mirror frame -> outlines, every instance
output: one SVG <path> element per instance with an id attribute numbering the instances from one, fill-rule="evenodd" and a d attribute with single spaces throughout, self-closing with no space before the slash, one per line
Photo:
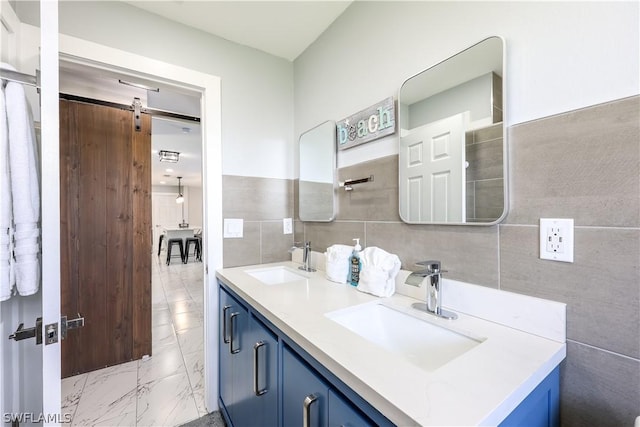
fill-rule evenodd
<path id="1" fill-rule="evenodd" d="M 508 109 L 506 92 L 507 72 L 506 40 L 501 36 L 490 36 L 470 46 L 459 51 L 445 59 L 411 76 L 403 82 L 398 93 L 398 123 L 401 123 L 400 118 L 402 114 L 401 103 L 401 95 L 402 89 L 410 80 L 419 76 L 441 65 L 447 61 L 491 39 L 499 39 L 502 44 L 502 133 L 503 142 L 502 147 L 503 164 L 502 166 L 503 172 L 503 210 L 501 215 L 493 221 L 485 222 L 450 222 L 428 221 L 409 221 L 404 219 L 401 212 L 402 200 L 402 195 L 400 191 L 400 172 L 398 176 L 398 213 L 402 222 L 419 225 L 449 225 L 492 226 L 500 223 L 507 217 L 509 210 L 509 159 L 508 154 L 507 123 Z M 398 145 L 399 154 L 400 153 L 402 137 L 401 130 L 399 130 Z"/>
<path id="2" fill-rule="evenodd" d="M 298 220 L 305 222 L 330 222 L 334 221 L 337 215 L 337 197 L 336 193 L 337 189 L 337 179 L 336 181 L 337 171 L 336 167 L 337 163 L 336 121 L 328 120 L 300 134 L 298 141 Z M 302 166 L 303 168 L 301 143 L 304 136 L 327 125 L 331 126 L 331 135 L 327 142 L 332 148 L 331 162 L 332 188 L 332 198 L 331 215 L 327 218 L 322 219 L 314 218 L 303 218 L 301 191 L 300 185 L 302 181 Z"/>

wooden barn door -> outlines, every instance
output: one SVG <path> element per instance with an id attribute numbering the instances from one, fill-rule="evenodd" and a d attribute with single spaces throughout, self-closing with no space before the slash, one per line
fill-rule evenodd
<path id="1" fill-rule="evenodd" d="M 85 327 L 68 331 L 66 339 L 62 341 L 62 378 L 69 376 L 137 359 L 147 354 L 151 355 L 151 224 L 151 121 L 149 115 L 141 114 L 142 131 L 135 131 L 134 112 L 103 106 L 60 100 L 60 182 L 61 204 L 61 313 L 71 319 L 79 313 L 85 318 Z"/>

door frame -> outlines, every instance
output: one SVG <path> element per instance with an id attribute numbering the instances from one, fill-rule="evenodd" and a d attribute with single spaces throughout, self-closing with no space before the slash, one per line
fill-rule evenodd
<path id="1" fill-rule="evenodd" d="M 140 77 L 196 91 L 201 93 L 201 115 L 202 133 L 203 215 L 204 255 L 203 263 L 204 275 L 204 354 L 205 404 L 209 411 L 218 410 L 218 387 L 217 374 L 218 356 L 217 343 L 218 317 L 215 313 L 218 305 L 218 298 L 215 274 L 215 270 L 222 267 L 222 213 L 219 202 L 222 198 L 222 166 L 221 105 L 221 81 L 220 77 L 196 71 L 172 64 L 62 34 L 60 34 L 57 58 L 86 65 L 97 68 L 114 71 L 134 77 Z M 59 278 L 59 261 L 57 266 L 49 266 L 48 272 L 43 269 L 43 276 L 53 274 Z M 50 180 L 59 182 L 59 169 L 56 177 L 48 176 Z M 59 237 L 59 224 L 48 224 L 57 231 Z M 57 232 L 49 229 L 49 234 Z"/>

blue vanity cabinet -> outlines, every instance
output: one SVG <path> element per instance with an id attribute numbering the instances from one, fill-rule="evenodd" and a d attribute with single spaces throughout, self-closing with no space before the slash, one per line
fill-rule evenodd
<path id="1" fill-rule="evenodd" d="M 371 426 L 375 425 L 371 421 L 364 417 L 362 413 L 351 405 L 333 390 L 329 389 L 329 426 L 356 427 L 367 426 Z"/>
<path id="2" fill-rule="evenodd" d="M 518 406 L 507 418 L 500 423 L 499 427 L 514 427 L 526 425 L 528 427 L 558 427 L 560 423 L 559 370 L 557 366 Z"/>
<path id="3" fill-rule="evenodd" d="M 277 425 L 278 420 L 277 403 L 277 337 L 256 318 L 251 315 L 249 309 L 221 287 L 219 301 L 220 311 L 219 356 L 219 381 L 221 406 L 227 422 L 236 427 L 263 425 Z"/>
<path id="4" fill-rule="evenodd" d="M 325 427 L 329 426 L 362 427 L 376 425 L 333 388 L 332 384 L 328 383 L 313 367 L 305 362 L 288 347 L 283 346 L 283 423 L 284 427 L 292 426 Z"/>
<path id="5" fill-rule="evenodd" d="M 283 426 L 288 427 L 299 426 L 303 425 L 309 427 L 321 427 L 328 426 L 328 413 L 329 385 L 294 354 L 292 350 L 285 346 L 283 350 Z"/>

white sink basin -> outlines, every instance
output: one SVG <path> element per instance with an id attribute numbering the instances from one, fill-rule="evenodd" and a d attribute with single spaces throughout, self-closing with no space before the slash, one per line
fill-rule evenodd
<path id="1" fill-rule="evenodd" d="M 245 270 L 245 272 L 265 284 L 270 285 L 293 282 L 296 281 L 307 280 L 306 276 L 291 269 L 283 266 L 274 266 L 276 267 L 259 268 L 257 269 Z"/>
<path id="2" fill-rule="evenodd" d="M 403 357 L 415 365 L 429 372 L 433 371 L 481 343 L 484 339 L 474 338 L 437 325 L 420 318 L 380 303 L 362 305 L 324 314 L 329 318 L 371 342 Z"/>

